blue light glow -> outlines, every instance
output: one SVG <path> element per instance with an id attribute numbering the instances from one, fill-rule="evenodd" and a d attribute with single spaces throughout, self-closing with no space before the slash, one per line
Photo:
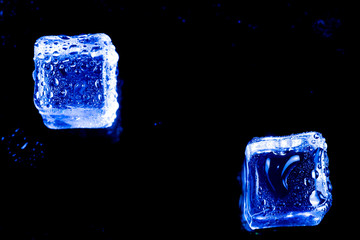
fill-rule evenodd
<path id="1" fill-rule="evenodd" d="M 245 153 L 246 157 L 242 172 L 242 182 L 243 192 L 239 203 L 242 210 L 242 221 L 245 228 L 250 231 L 257 229 L 277 227 L 308 226 L 318 225 L 330 207 L 332 202 L 331 185 L 329 178 L 329 160 L 327 154 L 327 144 L 321 134 L 316 132 L 308 132 L 299 134 L 281 137 L 274 137 L 254 138 L 248 143 Z"/>
<path id="2" fill-rule="evenodd" d="M 119 107 L 117 100 L 118 95 L 116 90 L 117 80 L 117 64 L 119 57 L 111 40 L 106 34 L 89 34 L 88 35 L 68 36 L 45 36 L 38 39 L 35 44 L 34 55 L 35 69 L 33 73 L 33 77 L 35 82 L 34 97 L 34 102 L 42 117 L 46 126 L 52 129 L 81 128 L 101 128 L 110 127 L 113 123 L 116 117 L 116 112 Z"/>

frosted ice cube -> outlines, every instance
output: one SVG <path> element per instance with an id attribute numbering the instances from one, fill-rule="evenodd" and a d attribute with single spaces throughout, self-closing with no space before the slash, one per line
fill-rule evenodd
<path id="1" fill-rule="evenodd" d="M 55 36 L 43 36 L 36 41 L 34 48 L 34 55 L 35 69 L 33 73 L 33 78 L 35 82 L 34 97 L 34 102 L 36 107 L 42 116 L 45 125 L 52 129 L 81 128 L 101 128 L 110 127 L 116 118 L 116 112 L 119 107 L 116 88 L 117 82 L 117 64 L 119 57 L 111 41 L 110 37 L 102 33 L 73 36 L 67 36 L 63 35 Z"/>
<path id="2" fill-rule="evenodd" d="M 240 199 L 240 206 L 242 210 L 242 219 L 244 227 L 248 230 L 276 227 L 307 226 L 311 226 L 319 224 L 330 207 L 332 202 L 332 196 L 331 192 L 332 188 L 329 178 L 329 161 L 327 153 L 327 144 L 321 134 L 317 132 L 308 132 L 299 134 L 281 137 L 272 137 L 254 138 L 248 143 L 245 153 L 246 158 L 243 165 L 242 178 L 243 193 Z"/>

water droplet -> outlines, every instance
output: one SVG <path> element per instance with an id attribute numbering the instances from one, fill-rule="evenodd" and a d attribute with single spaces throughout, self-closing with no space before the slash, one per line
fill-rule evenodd
<path id="1" fill-rule="evenodd" d="M 80 50 L 79 46 L 77 45 L 71 45 L 69 48 L 70 54 L 72 55 L 77 54 Z"/>
<path id="2" fill-rule="evenodd" d="M 50 63 L 51 61 L 51 56 L 50 55 L 46 55 L 44 58 L 44 60 L 46 63 Z"/>
<path id="3" fill-rule="evenodd" d="M 313 136 L 315 139 L 319 139 L 320 135 L 319 137 L 319 134 L 315 133 L 317 134 L 313 134 L 315 135 Z"/>
<path id="4" fill-rule="evenodd" d="M 333 188 L 331 183 L 330 182 L 329 180 L 328 183 L 327 181 L 329 191 L 331 192 Z"/>
<path id="5" fill-rule="evenodd" d="M 25 149 L 28 144 L 28 142 L 26 142 L 21 148 L 21 149 Z"/>
<path id="6" fill-rule="evenodd" d="M 314 190 L 311 194 L 309 198 L 309 200 L 313 207 L 317 207 L 315 206 L 319 205 L 320 201 L 319 194 L 317 193 L 320 193 L 316 190 Z"/>
<path id="7" fill-rule="evenodd" d="M 60 92 L 64 97 L 65 97 L 67 93 L 67 90 L 65 89 Z"/>
<path id="8" fill-rule="evenodd" d="M 58 51 L 54 51 L 53 54 L 54 57 L 56 57 L 60 56 L 60 53 Z"/>
<path id="9" fill-rule="evenodd" d="M 69 36 L 63 35 L 58 36 L 63 40 L 68 40 L 71 38 Z"/>
<path id="10" fill-rule="evenodd" d="M 59 84 L 59 80 L 56 78 L 54 78 L 54 83 L 57 87 Z"/>
<path id="11" fill-rule="evenodd" d="M 319 174 L 317 170 L 312 170 L 312 178 L 317 179 L 319 176 Z"/>
<path id="12" fill-rule="evenodd" d="M 91 51 L 91 56 L 94 57 L 101 55 L 102 52 L 101 51 L 100 52 L 101 48 L 100 46 L 96 46 L 92 48 Z"/>
<path id="13" fill-rule="evenodd" d="M 328 167 L 325 167 L 324 172 L 325 176 L 328 177 L 329 177 L 330 173 L 330 171 Z"/>
<path id="14" fill-rule="evenodd" d="M 39 52 L 41 53 L 38 53 L 37 57 L 40 59 L 44 59 L 44 57 L 43 53 Z"/>
<path id="15" fill-rule="evenodd" d="M 96 52 L 100 50 L 102 48 L 100 46 L 96 46 L 92 48 L 91 51 L 92 52 Z"/>
<path id="16" fill-rule="evenodd" d="M 53 65 L 52 64 L 48 64 L 45 66 L 45 70 L 48 71 L 52 71 L 53 69 Z M 50 59 L 50 58 L 49 57 L 49 59 Z M 50 60 L 49 61 L 50 63 Z"/>

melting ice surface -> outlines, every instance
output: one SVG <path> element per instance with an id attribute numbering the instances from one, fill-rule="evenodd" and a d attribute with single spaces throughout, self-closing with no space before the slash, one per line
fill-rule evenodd
<path id="1" fill-rule="evenodd" d="M 242 180 L 243 192 L 240 201 L 240 206 L 242 210 L 242 219 L 244 227 L 248 230 L 276 227 L 307 226 L 318 225 L 331 206 L 332 198 L 331 192 L 332 188 L 329 178 L 329 160 L 327 154 L 327 144 L 321 134 L 316 132 L 308 132 L 299 134 L 281 137 L 274 137 L 254 138 L 248 143 L 245 153 L 246 158 L 244 162 L 242 174 Z"/>
<path id="2" fill-rule="evenodd" d="M 116 118 L 116 112 L 119 107 L 117 100 L 118 95 L 116 89 L 117 79 L 117 63 L 119 58 L 112 43 L 110 38 L 105 34 L 92 34 L 73 36 L 45 36 L 38 39 L 35 44 L 34 51 L 34 55 L 35 69 L 33 73 L 33 77 L 35 82 L 34 97 L 34 102 L 42 117 L 46 126 L 53 129 L 78 128 L 99 128 L 110 127 Z"/>

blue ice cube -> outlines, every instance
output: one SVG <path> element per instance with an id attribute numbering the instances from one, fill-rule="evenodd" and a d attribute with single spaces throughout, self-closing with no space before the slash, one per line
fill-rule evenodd
<path id="1" fill-rule="evenodd" d="M 34 97 L 34 102 L 42 117 L 45 125 L 52 129 L 81 128 L 101 128 L 110 127 L 113 123 L 116 117 L 116 112 L 119 107 L 116 88 L 117 82 L 117 64 L 119 57 L 111 41 L 110 37 L 102 33 L 97 34 L 92 34 L 73 36 L 67 36 L 63 35 L 55 36 L 43 36 L 36 41 L 34 49 L 34 55 L 35 69 L 33 73 L 33 77 L 35 82 Z"/>
<path id="2" fill-rule="evenodd" d="M 327 144 L 321 134 L 317 132 L 307 132 L 299 134 L 281 137 L 272 137 L 254 138 L 248 143 L 245 153 L 246 158 L 244 162 L 242 174 L 242 183 L 243 191 L 240 201 L 240 206 L 242 210 L 242 220 L 244 227 L 248 230 L 276 227 L 311 226 L 319 224 L 331 206 L 332 200 L 332 196 L 331 192 L 332 188 L 329 178 L 329 161 L 327 153 Z"/>

